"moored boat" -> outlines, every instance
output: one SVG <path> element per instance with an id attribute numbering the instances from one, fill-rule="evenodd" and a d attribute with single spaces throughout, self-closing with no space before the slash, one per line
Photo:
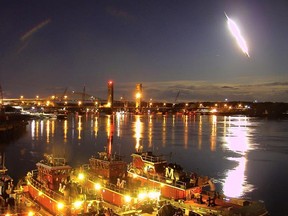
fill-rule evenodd
<path id="1" fill-rule="evenodd" d="M 49 212 L 54 215 L 89 215 L 89 213 L 94 214 L 91 210 L 93 206 L 97 204 L 95 197 L 86 195 L 76 180 L 72 178 L 73 168 L 67 164 L 64 158 L 58 158 L 51 155 L 45 155 L 44 159 L 36 164 L 37 168 L 38 169 L 28 172 L 26 179 L 27 183 L 27 191 L 33 200 L 38 203 L 41 207 L 45 209 Z"/>
<path id="2" fill-rule="evenodd" d="M 207 176 L 201 176 L 197 173 L 193 172 L 185 172 L 181 166 L 177 164 L 167 162 L 162 155 L 155 155 L 151 152 L 137 152 L 132 154 L 132 161 L 128 167 L 128 177 L 139 180 L 142 183 L 138 186 L 145 185 L 149 185 L 160 188 L 161 197 L 170 203 L 186 212 L 186 215 L 192 214 L 209 215 L 240 215 L 261 216 L 268 215 L 265 205 L 261 202 L 237 198 L 226 197 L 217 192 L 213 181 Z"/>
<path id="3" fill-rule="evenodd" d="M 132 154 L 132 161 L 128 169 L 128 175 L 132 178 L 140 180 L 142 184 L 148 184 L 161 188 L 161 196 L 165 198 L 176 200 L 185 200 L 192 196 L 196 194 L 201 193 L 203 187 L 208 185 L 212 183 L 207 176 L 198 176 L 198 174 L 193 172 L 190 173 L 184 172 L 181 166 L 177 164 L 168 163 L 164 158 L 164 156 L 160 155 L 156 156 L 151 152 L 137 152 Z"/>
<path id="4" fill-rule="evenodd" d="M 114 212 L 120 214 L 125 214 L 125 212 L 130 212 L 130 214 L 138 212 L 145 212 L 152 213 L 157 205 L 158 203 L 160 194 L 159 189 L 148 186 L 139 187 L 139 184 L 133 179 L 127 177 L 127 164 L 120 155 L 112 154 L 106 151 L 102 152 L 98 152 L 98 155 L 92 156 L 89 160 L 89 164 L 83 166 L 76 175 L 85 175 L 86 179 L 82 183 L 83 187 L 90 190 L 94 190 L 100 200 L 103 200 L 108 206 L 113 207 Z"/>
<path id="5" fill-rule="evenodd" d="M 75 175 L 78 176 L 85 176 L 81 183 L 83 187 L 97 195 L 99 199 L 105 202 L 108 207 L 113 207 L 114 212 L 123 215 L 127 213 L 131 215 L 140 212 L 145 212 L 149 213 L 153 212 L 158 203 L 160 194 L 159 192 L 159 188 L 151 187 L 150 185 L 139 187 L 139 182 L 134 179 L 128 177 L 127 169 L 128 163 L 124 161 L 122 156 L 118 154 L 112 153 L 113 137 L 113 133 L 114 129 L 113 124 L 113 119 L 108 115 L 108 120 L 110 123 L 107 133 L 108 138 L 105 150 L 98 153 L 89 159 L 89 163 L 82 166 Z"/>

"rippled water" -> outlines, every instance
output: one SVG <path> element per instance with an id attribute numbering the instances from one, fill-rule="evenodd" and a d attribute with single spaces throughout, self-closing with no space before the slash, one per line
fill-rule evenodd
<path id="1" fill-rule="evenodd" d="M 130 155 L 137 149 L 150 150 L 158 154 L 164 154 L 172 162 L 176 162 L 182 165 L 184 169 L 201 173 L 212 177 L 217 184 L 218 189 L 228 196 L 250 198 L 264 201 L 271 215 L 288 215 L 288 135 L 287 131 L 288 125 L 288 120 L 273 120 L 243 117 L 205 116 L 142 116 L 127 115 L 123 116 L 103 116 L 99 117 L 91 115 L 83 116 L 72 115 L 66 120 L 57 120 L 50 119 L 30 121 L 25 133 L 21 138 L 12 141 L 7 145 L 2 147 L 6 153 L 6 164 L 12 177 L 19 178 L 23 176 L 31 169 L 35 169 L 35 163 L 41 159 L 44 153 L 47 153 L 65 157 L 71 165 L 76 166 L 88 162 L 88 158 L 107 147 L 107 140 L 109 136 L 113 135 L 112 151 L 124 155 L 126 160 L 130 162 Z"/>

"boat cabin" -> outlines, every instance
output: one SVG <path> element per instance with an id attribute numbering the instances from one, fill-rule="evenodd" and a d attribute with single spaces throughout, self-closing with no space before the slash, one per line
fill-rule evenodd
<path id="1" fill-rule="evenodd" d="M 127 162 L 123 161 L 121 156 L 114 154 L 109 154 L 106 152 L 98 152 L 98 156 L 97 157 L 93 156 L 93 157 L 89 159 L 90 169 L 91 172 L 98 175 L 98 177 L 102 178 L 103 179 L 115 180 L 120 177 L 125 177 L 127 172 Z"/>
<path id="2" fill-rule="evenodd" d="M 162 157 L 164 156 L 156 156 L 151 153 L 153 152 L 148 152 L 138 153 L 138 152 L 132 154 L 132 167 L 137 174 L 145 174 L 154 175 L 158 174 L 163 175 L 165 172 L 165 168 L 167 165 L 167 161 Z"/>
<path id="3" fill-rule="evenodd" d="M 59 190 L 60 184 L 60 183 L 64 184 L 66 182 L 70 180 L 70 176 L 72 169 L 72 167 L 66 164 L 66 162 L 64 158 L 55 158 L 51 155 L 46 155 L 45 159 L 41 161 L 36 164 L 37 168 L 37 180 L 43 184 L 45 186 L 52 190 Z"/>

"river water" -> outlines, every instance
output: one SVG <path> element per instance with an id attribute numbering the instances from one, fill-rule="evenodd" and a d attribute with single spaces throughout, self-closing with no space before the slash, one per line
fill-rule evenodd
<path id="1" fill-rule="evenodd" d="M 228 196 L 246 198 L 263 201 L 271 215 L 288 215 L 288 119 L 281 120 L 244 117 L 245 116 L 230 117 L 209 115 L 173 116 L 148 115 L 142 116 L 132 115 L 96 116 L 90 114 L 82 116 L 76 115 L 70 115 L 67 120 L 47 119 L 30 120 L 24 133 L 19 139 L 14 139 L 7 143 L 1 143 L 2 149 L 6 155 L 6 166 L 14 179 L 18 179 L 26 175 L 28 171 L 35 168 L 35 163 L 41 160 L 44 153 L 65 157 L 72 166 L 78 166 L 87 162 L 91 156 L 107 147 L 109 137 L 113 137 L 112 151 L 125 156 L 125 160 L 131 161 L 130 154 L 140 149 L 144 151 L 150 150 L 158 154 L 167 155 L 167 159 L 181 165 L 186 171 L 194 171 L 212 177 L 218 189 Z"/>

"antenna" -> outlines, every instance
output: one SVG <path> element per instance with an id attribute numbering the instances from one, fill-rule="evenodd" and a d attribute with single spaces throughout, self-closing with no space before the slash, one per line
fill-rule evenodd
<path id="1" fill-rule="evenodd" d="M 2 112 L 3 111 L 4 113 L 4 106 L 3 97 L 3 93 L 2 88 L 0 83 L 0 112 Z"/>

